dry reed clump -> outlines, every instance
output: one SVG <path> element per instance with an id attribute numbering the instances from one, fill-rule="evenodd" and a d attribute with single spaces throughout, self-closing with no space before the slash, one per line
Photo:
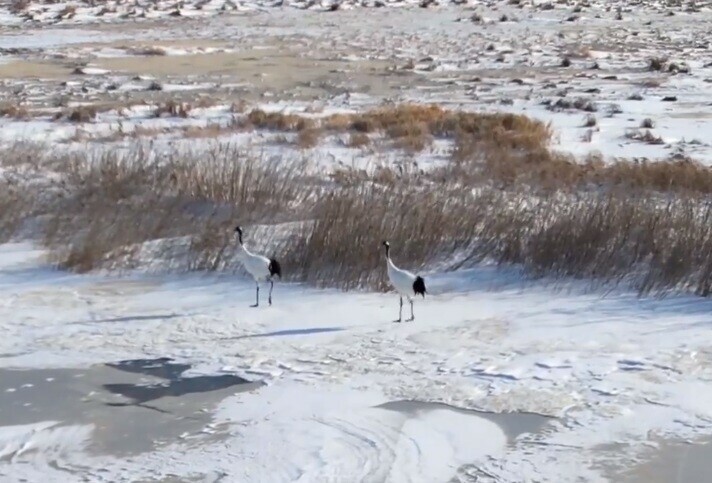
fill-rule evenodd
<path id="1" fill-rule="evenodd" d="M 650 118 L 646 118 L 641 121 L 641 123 L 640 127 L 643 128 L 648 129 L 652 129 L 656 126 L 655 125 L 654 121 Z"/>
<path id="2" fill-rule="evenodd" d="M 22 13 L 27 10 L 31 3 L 31 0 L 13 0 L 10 4 L 9 9 L 11 13 L 17 15 Z"/>
<path id="3" fill-rule="evenodd" d="M 704 197 L 712 193 L 712 170 L 691 160 L 605 163 L 599 156 L 580 160 L 549 150 L 550 128 L 523 116 L 460 113 L 429 106 L 408 106 L 386 107 L 361 114 L 330 116 L 299 130 L 300 118 L 253 114 L 254 121 L 298 133 L 312 129 L 361 135 L 378 133 L 396 140 L 418 129 L 434 137 L 454 137 L 456 146 L 449 164 L 423 173 L 406 162 L 400 169 L 385 166 L 371 171 L 339 169 L 329 181 L 306 176 L 304 164 L 289 160 L 269 161 L 246 155 L 234 146 L 217 144 L 207 152 L 161 152 L 143 149 L 78 153 L 54 163 L 61 175 L 62 195 L 43 203 L 45 241 L 61 266 L 82 271 L 136 261 L 147 243 L 168 240 L 185 245 L 185 251 L 170 257 L 187 257 L 183 269 L 218 270 L 233 268 L 231 245 L 233 224 L 279 224 L 287 233 L 273 247 L 290 279 L 328 286 L 383 288 L 384 276 L 381 241 L 386 238 L 394 243 L 394 257 L 406 267 L 423 268 L 436 261 L 450 268 L 485 260 L 519 265 L 535 276 L 578 277 L 629 283 L 646 293 L 685 288 L 709 296 L 712 271 L 710 209 Z"/>
<path id="4" fill-rule="evenodd" d="M 143 47 L 130 48 L 131 53 L 135 55 L 148 56 L 164 56 L 168 54 L 167 50 L 160 46 L 141 46 Z"/>
<path id="5" fill-rule="evenodd" d="M 382 133 L 398 147 L 411 152 L 418 152 L 430 145 L 433 138 L 453 138 L 463 134 L 478 139 L 489 139 L 494 143 L 500 142 L 514 149 L 546 145 L 552 134 L 550 127 L 542 122 L 519 115 L 496 113 L 484 113 L 451 111 L 435 105 L 404 104 L 377 108 L 360 114 L 336 114 L 320 118 L 304 117 L 298 114 L 268 113 L 258 109 L 251 111 L 243 121 L 243 126 L 283 132 L 308 132 L 311 139 L 313 133 L 348 133 L 363 142 L 369 133 Z"/>
<path id="6" fill-rule="evenodd" d="M 581 160 L 569 155 L 544 149 L 513 151 L 490 145 L 472 144 L 462 141 L 457 144 L 453 154 L 453 162 L 444 167 L 431 171 L 432 177 L 452 180 L 469 185 L 488 183 L 505 188 L 523 184 L 537 190 L 574 192 L 602 187 L 608 189 L 619 187 L 641 191 L 651 191 L 700 195 L 712 193 L 712 169 L 689 158 L 652 161 L 615 160 L 607 163 L 599 156 L 591 155 Z"/>
<path id="7" fill-rule="evenodd" d="M 23 221 L 28 216 L 31 207 L 28 199 L 26 199 L 26 192 L 17 189 L 6 181 L 0 180 L 0 244 L 10 240 L 21 226 Z"/>
<path id="8" fill-rule="evenodd" d="M 662 57 L 654 57 L 649 59 L 648 64 L 648 70 L 653 72 L 658 71 L 663 71 L 667 63 L 667 59 Z"/>
<path id="9" fill-rule="evenodd" d="M 301 130 L 297 133 L 296 144 L 301 149 L 308 149 L 317 146 L 322 135 L 322 131 L 318 128 L 307 128 Z"/>
<path id="10" fill-rule="evenodd" d="M 0 117 L 6 117 L 11 118 L 17 120 L 26 120 L 30 118 L 29 110 L 23 106 L 15 104 L 9 103 L 3 103 L 0 107 Z"/>
<path id="11" fill-rule="evenodd" d="M 297 132 L 306 129 L 314 128 L 316 124 L 314 120 L 294 114 L 287 114 L 275 112 L 266 112 L 260 109 L 254 109 L 248 113 L 245 122 L 245 127 L 250 127 L 259 129 L 263 129 L 286 132 Z"/>
<path id="12" fill-rule="evenodd" d="M 369 145 L 371 141 L 367 134 L 358 132 L 350 133 L 348 140 L 346 144 L 348 147 L 355 148 L 362 148 Z"/>
<path id="13" fill-rule="evenodd" d="M 473 191 L 426 184 L 413 185 L 410 181 L 393 187 L 364 184 L 335 192 L 319 201 L 313 213 L 314 222 L 306 227 L 300 238 L 291 242 L 298 257 L 288 260 L 292 270 L 298 270 L 301 278 L 310 283 L 348 288 L 362 287 L 383 288 L 385 275 L 380 243 L 384 238 L 393 241 L 395 258 L 402 264 L 417 269 L 435 261 L 450 261 L 450 268 L 479 262 L 485 259 L 521 266 L 532 276 L 589 278 L 609 283 L 628 283 L 643 293 L 663 293 L 670 290 L 689 290 L 708 296 L 712 285 L 712 206 L 698 198 L 688 197 L 668 200 L 620 191 L 541 197 L 521 188 L 503 191 L 490 188 Z"/>
<path id="14" fill-rule="evenodd" d="M 645 143 L 648 144 L 659 145 L 664 143 L 663 139 L 659 136 L 654 135 L 649 129 L 644 130 L 644 131 L 636 129 L 631 129 L 625 132 L 625 138 Z"/>
<path id="15" fill-rule="evenodd" d="M 297 256 L 292 260 L 287 260 L 286 265 L 299 274 L 300 278 L 309 283 L 347 288 L 365 287 L 384 288 L 384 274 L 381 242 L 386 239 L 394 243 L 394 258 L 414 268 L 423 265 L 426 261 L 451 254 L 454 250 L 472 243 L 474 222 L 478 218 L 477 203 L 469 204 L 462 200 L 463 192 L 445 193 L 427 190 L 422 192 L 411 188 L 406 183 L 387 187 L 364 183 L 333 192 L 319 199 L 312 213 L 313 223 L 306 225 L 298 238 L 292 241 Z"/>
<path id="16" fill-rule="evenodd" d="M 169 100 L 163 104 L 156 107 L 154 111 L 154 117 L 158 118 L 163 117 L 176 117 L 187 118 L 190 112 L 191 108 L 189 104 L 178 102 L 173 100 Z"/>
<path id="17" fill-rule="evenodd" d="M 593 278 L 610 282 L 628 282 L 643 293 L 658 292 L 680 289 L 691 290 L 701 295 L 709 296 L 712 279 L 712 230 L 708 222 L 712 213 L 709 204 L 693 198 L 681 198 L 666 201 L 641 197 L 630 197 L 625 191 L 614 194 L 585 197 L 555 209 L 547 199 L 540 208 L 544 213 L 535 218 L 549 221 L 529 237 L 524 265 L 538 275 L 571 276 L 579 278 Z"/>
<path id="18" fill-rule="evenodd" d="M 583 127 L 589 127 L 589 128 L 597 126 L 597 119 L 594 114 L 589 114 L 585 117 Z"/>
<path id="19" fill-rule="evenodd" d="M 187 236 L 208 239 L 199 229 L 218 225 L 223 227 L 210 249 L 217 252 L 225 241 L 226 227 L 238 219 L 246 223 L 258 221 L 279 221 L 280 217 L 295 216 L 290 209 L 297 209 L 311 193 L 304 183 L 298 181 L 303 171 L 298 163 L 287 167 L 249 157 L 233 146 L 220 146 L 207 153 L 195 154 L 174 152 L 163 156 L 139 148 L 127 154 L 105 151 L 95 155 L 80 155 L 67 161 L 62 182 L 71 195 L 60 197 L 45 215 L 45 244 L 51 248 L 55 260 L 62 267 L 83 272 L 98 267 L 109 267 L 119 259 L 123 265 L 130 264 L 140 245 L 146 241 Z M 208 251 L 208 244 L 203 240 L 200 250 Z"/>
<path id="20" fill-rule="evenodd" d="M 546 101 L 544 103 L 549 111 L 558 112 L 568 110 L 578 110 L 586 112 L 597 112 L 598 108 L 592 100 L 584 98 L 577 98 L 573 100 L 562 98 L 558 98 L 556 102 Z"/>
<path id="21" fill-rule="evenodd" d="M 84 105 L 82 106 L 78 106 L 66 111 L 58 117 L 60 118 L 64 118 L 71 122 L 80 123 L 87 123 L 93 121 L 96 117 L 98 111 L 95 106 Z"/>

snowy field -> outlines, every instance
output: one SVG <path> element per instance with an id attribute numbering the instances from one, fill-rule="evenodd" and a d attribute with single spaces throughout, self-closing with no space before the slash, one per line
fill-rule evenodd
<path id="1" fill-rule="evenodd" d="M 253 284 L 228 276 L 106 278 L 62 274 L 45 266 L 41 252 L 26 244 L 9 244 L 0 251 L 2 369 L 21 368 L 29 374 L 3 393 L 47 409 L 0 431 L 1 473 L 7 481 L 241 481 L 619 481 L 666 440 L 695 441 L 711 433 L 709 302 L 683 297 L 645 301 L 625 293 L 600 295 L 521 282 L 515 273 L 506 274 L 486 267 L 456 274 L 425 274 L 433 294 L 416 304 L 416 322 L 396 324 L 397 297 L 391 294 L 320 291 L 297 285 L 278 284 L 274 306 L 251 309 Z M 110 362 L 167 358 L 186 365 L 185 378 L 231 375 L 262 384 L 247 390 L 223 388 L 216 399 L 206 387 L 204 399 L 185 400 L 178 391 L 132 401 L 141 386 L 167 383 L 143 377 L 125 397 L 110 397 L 103 385 L 127 381 L 101 367 Z M 160 418 L 166 429 L 154 422 L 133 428 L 131 421 Z M 75 370 L 61 385 L 52 370 Z M 105 442 L 128 437 L 120 452 Z M 55 405 L 42 400 L 62 395 Z M 443 404 L 406 404 L 404 400 Z M 121 401 L 129 407 L 105 407 Z M 183 430 L 171 435 L 171 425 Z"/>
<path id="2" fill-rule="evenodd" d="M 481 263 L 452 272 L 436 271 L 440 259 L 425 266 L 428 295 L 415 301 L 415 322 L 397 323 L 398 297 L 393 293 L 327 289 L 287 282 L 276 283 L 273 304 L 253 309 L 254 283 L 240 273 L 164 273 L 159 269 L 168 259 L 141 260 L 152 270 L 96 271 L 81 275 L 58 269 L 41 240 L 16 236 L 0 245 L 0 481 L 17 482 L 515 482 L 702 482 L 712 474 L 712 331 L 712 300 L 674 292 L 664 298 L 641 297 L 625 288 L 572 280 L 527 279 L 520 268 Z M 632 160 L 692 159 L 711 166 L 712 60 L 709 54 L 712 11 L 705 2 L 510 2 L 320 1 L 45 2 L 33 1 L 0 4 L 0 148 L 22 141 L 41 143 L 49 154 L 134 148 L 205 150 L 228 142 L 263 160 L 299 163 L 322 184 L 340 167 L 413 166 L 425 171 L 450 163 L 454 139 L 435 139 L 414 153 L 394 145 L 384 133 L 372 132 L 368 146 L 356 146 L 348 132 L 326 131 L 312 143 L 294 130 L 245 127 L 252 109 L 316 120 L 405 102 L 434 103 L 454 111 L 522 113 L 552 124 L 554 150 L 582 158 L 599 152 L 604 163 L 620 158 Z M 63 168 L 32 159 L 14 166 L 0 159 L 0 186 L 56 188 Z"/>
<path id="3" fill-rule="evenodd" d="M 629 6 L 624 2 L 555 3 L 521 2 L 474 2 L 458 8 L 394 8 L 327 11 L 315 2 L 310 10 L 261 6 L 258 10 L 227 13 L 205 8 L 210 15 L 171 21 L 159 18 L 103 20 L 90 12 L 100 7 L 78 7 L 76 18 L 49 22 L 24 20 L 19 29 L 8 20 L 0 35 L 0 101 L 1 142 L 8 143 L 19 138 L 57 142 L 61 146 L 114 142 L 145 138 L 174 140 L 189 132 L 190 139 L 237 139 L 244 143 L 246 136 L 228 127 L 235 116 L 256 106 L 314 114 L 357 110 L 387 102 L 433 102 L 452 108 L 474 111 L 493 110 L 524 113 L 553 124 L 557 134 L 555 148 L 581 156 L 600 151 L 604 158 L 653 159 L 688 156 L 708 164 L 712 162 L 708 128 L 711 115 L 712 66 L 707 35 L 712 25 L 712 9 L 702 3 L 678 6 L 649 1 Z M 168 101 L 182 103 L 187 109 L 182 113 L 159 111 Z M 340 157 L 341 150 L 319 146 L 317 155 Z M 72 117 L 71 113 L 82 107 L 93 107 L 93 115 Z M 266 139 L 247 135 L 248 142 L 261 147 Z M 47 13 L 64 8 L 61 2 L 44 7 Z M 162 1 L 153 6 L 171 12 Z"/>

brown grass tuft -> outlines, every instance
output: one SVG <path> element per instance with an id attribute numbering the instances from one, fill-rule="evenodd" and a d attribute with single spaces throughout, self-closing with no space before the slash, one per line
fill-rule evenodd
<path id="1" fill-rule="evenodd" d="M 19 15 L 27 10 L 31 4 L 31 0 L 12 0 L 10 7 L 10 12 L 15 15 Z"/>
<path id="2" fill-rule="evenodd" d="M 6 117 L 11 118 L 17 120 L 26 120 L 30 118 L 29 110 L 23 106 L 15 104 L 9 103 L 5 103 L 0 106 L 0 117 Z"/>
<path id="3" fill-rule="evenodd" d="M 667 59 L 660 57 L 654 57 L 649 59 L 648 64 L 648 70 L 657 72 L 664 70 L 665 66 L 667 62 Z"/>
<path id="4" fill-rule="evenodd" d="M 73 5 L 67 5 L 58 13 L 57 18 L 60 19 L 69 19 L 73 18 L 76 14 L 77 7 Z"/>
<path id="5" fill-rule="evenodd" d="M 97 109 L 93 106 L 78 106 L 65 112 L 63 117 L 67 119 L 68 121 L 78 123 L 87 123 L 93 121 L 96 117 L 97 113 Z"/>
<path id="6" fill-rule="evenodd" d="M 659 136 L 654 135 L 650 130 L 643 131 L 636 129 L 630 129 L 626 131 L 625 136 L 628 139 L 643 142 L 647 144 L 659 145 L 664 143 L 663 139 Z"/>
<path id="7" fill-rule="evenodd" d="M 405 104 L 378 108 L 361 114 L 336 114 L 321 118 L 304 117 L 296 114 L 268 113 L 261 110 L 252 110 L 243 121 L 243 127 L 247 126 L 283 132 L 297 132 L 312 130 L 307 137 L 313 137 L 314 130 L 319 129 L 331 133 L 367 134 L 377 132 L 382 133 L 393 142 L 395 146 L 410 152 L 418 152 L 430 145 L 433 138 L 455 138 L 461 135 L 500 142 L 514 149 L 533 145 L 540 146 L 546 143 L 551 135 L 551 130 L 547 125 L 523 116 L 510 114 L 462 112 L 450 111 L 434 105 Z"/>
<path id="8" fill-rule="evenodd" d="M 178 102 L 173 100 L 170 100 L 157 107 L 154 111 L 154 117 L 158 118 L 163 117 L 173 117 L 188 118 L 191 108 L 190 104 Z"/>
<path id="9" fill-rule="evenodd" d="M 145 46 L 139 47 L 129 49 L 133 55 L 149 56 L 164 56 L 168 53 L 166 49 L 160 46 Z"/>
<path id="10" fill-rule="evenodd" d="M 247 116 L 247 121 L 249 126 L 259 129 L 265 129 L 277 131 L 292 132 L 296 132 L 315 127 L 316 123 L 314 120 L 294 114 L 287 114 L 271 112 L 269 113 L 259 109 L 253 109 Z"/>
<path id="11" fill-rule="evenodd" d="M 595 127 L 597 124 L 597 120 L 594 114 L 588 114 L 585 119 L 584 122 L 583 127 Z"/>
<path id="12" fill-rule="evenodd" d="M 317 128 L 307 128 L 299 131 L 297 135 L 296 142 L 297 146 L 301 149 L 309 149 L 317 146 L 321 137 L 322 133 L 321 129 Z"/>
<path id="13" fill-rule="evenodd" d="M 346 145 L 352 148 L 361 148 L 370 145 L 370 139 L 368 135 L 364 133 L 358 132 L 354 132 L 350 134 L 348 141 Z"/>

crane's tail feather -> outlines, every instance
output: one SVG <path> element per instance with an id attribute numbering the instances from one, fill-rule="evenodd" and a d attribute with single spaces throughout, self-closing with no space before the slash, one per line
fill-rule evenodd
<path id="1" fill-rule="evenodd" d="M 424 280 L 421 276 L 417 276 L 413 284 L 414 295 L 415 294 L 416 295 L 420 294 L 423 298 L 425 297 L 426 289 Z"/>
<path id="2" fill-rule="evenodd" d="M 274 259 L 270 259 L 268 269 L 271 277 L 276 275 L 280 277 L 280 280 L 282 275 L 281 271 L 281 267 L 278 261 Z"/>

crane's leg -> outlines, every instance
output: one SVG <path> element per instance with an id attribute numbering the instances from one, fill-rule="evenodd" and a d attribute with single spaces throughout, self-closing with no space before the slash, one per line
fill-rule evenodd
<path id="1" fill-rule="evenodd" d="M 401 322 L 402 320 L 402 309 L 403 303 L 402 296 L 400 297 L 399 314 L 399 318 L 394 322 Z"/>
<path id="2" fill-rule="evenodd" d="M 411 311 L 411 317 L 406 321 L 413 321 L 414 319 L 413 305 L 413 301 L 410 297 L 409 299 Z"/>
<path id="3" fill-rule="evenodd" d="M 270 288 L 269 295 L 268 299 L 270 307 L 272 304 L 272 296 L 273 284 L 274 286 L 273 280 L 270 280 Z"/>
<path id="4" fill-rule="evenodd" d="M 256 303 L 250 307 L 258 307 L 259 305 L 259 282 L 256 282 Z"/>

